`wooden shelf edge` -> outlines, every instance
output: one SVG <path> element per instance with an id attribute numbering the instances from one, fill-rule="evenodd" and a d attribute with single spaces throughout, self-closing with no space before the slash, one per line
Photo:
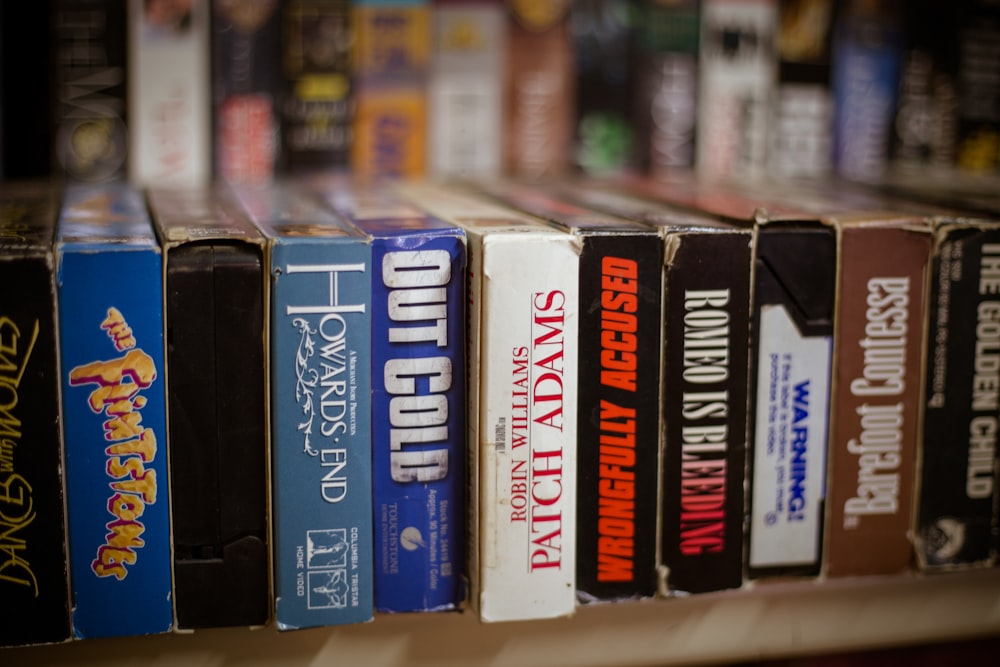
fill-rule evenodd
<path id="1" fill-rule="evenodd" d="M 779 658 L 987 637 L 1000 635 L 1000 569 L 927 576 L 773 583 L 745 590 L 683 598 L 584 606 L 572 618 L 484 625 L 469 613 L 380 615 L 369 624 L 278 633 L 274 628 L 206 630 L 182 634 L 79 641 L 66 644 L 0 650 L 4 665 L 113 665 L 154 664 L 158 667 L 215 667 L 240 664 L 296 666 L 343 664 L 471 667 L 478 665 L 522 667 L 676 664 Z"/>

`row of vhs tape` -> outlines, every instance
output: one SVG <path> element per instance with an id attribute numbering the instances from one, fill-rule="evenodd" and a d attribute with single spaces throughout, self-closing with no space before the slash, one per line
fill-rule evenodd
<path id="1" fill-rule="evenodd" d="M 718 185 L 679 175 L 666 182 L 637 178 L 519 182 L 363 184 L 337 175 L 252 187 L 140 190 L 125 184 L 4 183 L 0 189 L 0 586 L 0 646 L 223 627 L 272 625 L 282 630 L 370 621 L 376 613 L 464 610 L 487 622 L 569 616 L 578 605 L 743 588 L 774 580 L 890 575 L 994 566 L 997 547 L 997 437 L 1000 403 L 1000 217 L 963 213 L 847 185 Z"/>

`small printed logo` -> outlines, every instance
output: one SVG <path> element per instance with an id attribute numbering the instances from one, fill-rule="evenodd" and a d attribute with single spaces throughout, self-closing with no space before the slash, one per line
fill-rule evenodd
<path id="1" fill-rule="evenodd" d="M 404 529 L 401 533 L 399 539 L 401 546 L 408 551 L 414 551 L 419 548 L 426 548 L 426 544 L 419 529 L 415 527 L 411 526 Z"/>
<path id="2" fill-rule="evenodd" d="M 948 562 L 956 557 L 964 546 L 965 540 L 966 527 L 964 523 L 952 517 L 942 517 L 932 526 L 927 529 L 925 537 L 925 550 L 930 560 L 939 563 Z"/>
<path id="3" fill-rule="evenodd" d="M 307 530 L 306 563 L 308 571 L 308 596 L 307 605 L 309 609 L 330 609 L 347 607 L 350 594 L 350 586 L 347 570 L 347 560 L 350 549 L 346 529 Z"/>
<path id="4" fill-rule="evenodd" d="M 347 561 L 348 543 L 345 529 L 329 529 L 325 530 L 313 530 L 307 531 L 307 567 L 310 569 L 326 567 L 346 567 Z"/>
<path id="5" fill-rule="evenodd" d="M 309 584 L 308 609 L 325 609 L 344 608 L 348 606 L 350 587 L 348 582 L 346 569 L 329 570 L 309 573 Z"/>

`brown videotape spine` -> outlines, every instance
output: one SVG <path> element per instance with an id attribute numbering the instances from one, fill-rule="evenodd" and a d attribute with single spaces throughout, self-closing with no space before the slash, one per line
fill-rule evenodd
<path id="1" fill-rule="evenodd" d="M 910 535 L 921 413 L 924 317 L 932 239 L 929 228 L 917 222 L 900 221 L 877 225 L 863 222 L 839 224 L 840 264 L 838 274 L 838 301 L 835 325 L 835 356 L 831 414 L 832 434 L 829 458 L 826 555 L 825 572 L 829 577 L 906 573 L 912 566 L 912 548 Z"/>

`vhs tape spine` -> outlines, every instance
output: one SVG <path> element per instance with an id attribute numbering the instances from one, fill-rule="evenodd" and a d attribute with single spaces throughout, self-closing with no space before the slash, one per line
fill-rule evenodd
<path id="1" fill-rule="evenodd" d="M 433 177 L 496 177 L 501 171 L 503 66 L 506 55 L 505 23 L 506 16 L 502 0 L 432 0 L 432 23 L 431 54 L 428 88 L 428 172 Z"/>
<path id="2" fill-rule="evenodd" d="M 995 174 L 1000 166 L 1000 156 L 995 148 L 1000 138 L 1000 86 L 995 75 L 1000 39 L 1000 8 L 988 0 L 965 0 L 957 5 L 947 5 L 957 16 L 957 28 L 951 35 L 942 31 L 936 36 L 953 50 L 949 55 L 957 59 L 957 142 L 956 159 L 959 171 L 984 175 Z"/>
<path id="3" fill-rule="evenodd" d="M 374 618 L 371 438 L 371 240 L 351 229 L 319 201 L 289 187 L 275 185 L 268 188 L 240 188 L 238 198 L 269 240 L 271 306 L 269 330 L 270 342 L 271 457 L 275 619 L 279 630 L 365 622 Z"/>
<path id="4" fill-rule="evenodd" d="M 514 177 L 535 179 L 563 175 L 570 166 L 575 112 L 572 39 L 569 23 L 569 3 L 558 0 L 541 0 L 531 5 L 507 0 L 506 47 L 503 98 L 503 173 Z"/>
<path id="5" fill-rule="evenodd" d="M 497 595 L 499 606 L 512 601 L 520 614 L 517 594 L 511 601 L 505 589 L 522 587 L 556 613 L 566 613 L 558 603 L 565 597 L 573 601 L 575 563 L 576 433 L 578 312 L 578 251 L 571 238 L 543 237 L 520 242 L 498 243 L 484 259 L 483 271 L 487 276 L 507 275 L 507 279 L 487 282 L 482 299 L 487 306 L 489 350 L 485 351 L 481 365 L 486 395 L 485 425 L 509 437 L 509 445 L 498 439 L 484 461 L 483 505 L 487 544 L 485 558 L 483 592 Z"/>
<path id="6" fill-rule="evenodd" d="M 735 0 L 702 0 L 700 7 L 701 28 L 699 41 L 696 166 L 698 173 L 711 178 L 752 177 L 761 175 L 765 167 L 768 127 L 768 107 L 776 84 L 776 61 L 773 44 L 777 21 L 777 0 L 757 0 L 750 2 Z"/>
<path id="7" fill-rule="evenodd" d="M 575 607 L 577 371 L 579 246 L 575 237 L 507 208 L 431 186 L 408 186 L 405 195 L 436 216 L 464 227 L 469 237 L 470 277 L 470 339 L 469 430 L 471 478 L 470 574 L 474 607 L 485 622 L 559 617 L 571 614 Z"/>
<path id="8" fill-rule="evenodd" d="M 918 483 L 918 509 L 915 536 L 917 562 L 925 571 L 992 565 L 997 557 L 997 473 L 996 444 L 999 400 L 996 377 L 1000 364 L 1000 261 L 1000 227 L 996 223 L 976 225 L 944 221 L 937 226 L 928 319 L 925 395 L 921 462 Z M 976 322 L 974 327 L 962 324 Z"/>
<path id="9" fill-rule="evenodd" d="M 127 120 L 127 27 L 126 3 L 119 0 L 58 0 L 54 5 L 53 43 L 56 92 L 53 99 L 55 128 L 54 145 L 55 171 L 71 180 L 91 182 L 122 178 L 126 175 L 129 156 L 129 138 Z"/>
<path id="10" fill-rule="evenodd" d="M 576 170 L 593 175 L 619 174 L 632 167 L 634 134 L 630 125 L 637 75 L 634 59 L 636 28 L 632 15 L 634 3 L 630 0 L 578 0 L 571 3 L 570 16 L 575 100 L 573 137 L 568 161 Z"/>
<path id="11" fill-rule="evenodd" d="M 834 26 L 831 76 L 834 99 L 834 166 L 837 174 L 849 179 L 872 180 L 884 176 L 887 169 L 903 52 L 901 16 L 898 11 L 902 3 L 870 3 L 859 0 L 847 0 L 840 9 Z"/>
<path id="12" fill-rule="evenodd" d="M 599 235 L 584 235 L 580 263 L 580 306 L 578 450 L 577 594 L 579 601 L 653 597 L 656 591 L 656 509 L 658 493 L 660 325 L 662 246 L 645 234 Z"/>
<path id="13" fill-rule="evenodd" d="M 427 79 L 430 55 L 431 0 L 359 0 L 352 5 L 354 38 L 355 112 L 353 148 L 351 163 L 353 172 L 363 177 L 419 177 L 425 175 L 427 166 Z"/>
<path id="14" fill-rule="evenodd" d="M 822 558 L 829 430 L 830 392 L 837 247 L 833 230 L 819 223 L 780 225 L 772 222 L 759 229 L 755 253 L 754 302 L 751 336 L 750 463 L 750 491 L 747 566 L 750 578 L 778 575 L 817 576 Z"/>
<path id="15" fill-rule="evenodd" d="M 291 0 L 283 5 L 283 31 L 282 56 L 285 91 L 280 110 L 283 136 L 284 166 L 288 173 L 305 173 L 318 170 L 348 168 L 353 133 L 353 85 L 349 62 L 352 26 L 350 4 L 345 0 Z"/>
<path id="16" fill-rule="evenodd" d="M 640 168 L 654 177 L 694 167 L 697 118 L 699 15 L 699 0 L 682 0 L 664 4 L 656 0 L 642 0 L 638 5 L 636 33 L 636 65 L 638 72 L 635 93 L 634 120 L 636 163 Z"/>
<path id="17" fill-rule="evenodd" d="M 665 428 L 662 469 L 661 561 L 665 569 L 666 591 L 695 593 L 741 587 L 743 579 L 744 516 L 744 486 L 747 464 L 747 418 L 750 311 L 753 235 L 749 226 L 743 231 L 706 230 L 672 234 L 664 227 L 669 259 L 665 264 L 663 409 Z"/>
<path id="18" fill-rule="evenodd" d="M 921 413 L 924 317 L 932 240 L 929 228 L 917 224 L 876 227 L 840 223 L 839 238 L 838 304 L 835 322 L 835 357 L 837 361 L 833 382 L 825 570 L 829 577 L 905 573 L 912 567 L 913 494 Z"/>
<path id="19" fill-rule="evenodd" d="M 776 41 L 778 79 L 773 104 L 774 117 L 769 138 L 768 164 L 774 172 L 786 177 L 819 177 L 831 173 L 833 165 L 833 99 L 831 91 L 831 46 L 835 7 L 834 0 L 811 2 L 803 0 L 780 0 Z"/>
<path id="20" fill-rule="evenodd" d="M 905 41 L 899 75 L 898 98 L 893 115 L 890 158 L 893 172 L 920 172 L 927 169 L 948 169 L 957 165 L 959 127 L 958 118 L 960 101 L 959 84 L 960 36 L 961 11 L 955 11 L 955 6 L 928 0 L 912 0 L 903 5 L 901 17 Z"/>
<path id="21" fill-rule="evenodd" d="M 210 1 L 211 10 L 211 38 L 213 173 L 216 179 L 233 184 L 264 184 L 271 181 L 279 168 L 282 154 L 279 110 L 281 83 L 281 14 L 279 3 L 267 0 L 247 2 L 218 2 Z"/>
<path id="22" fill-rule="evenodd" d="M 466 441 L 465 409 L 465 308 L 466 244 L 463 230 L 425 214 L 386 189 L 352 189 L 333 196 L 333 204 L 346 219 L 373 238 L 372 364 L 373 479 L 375 530 L 375 607 L 380 612 L 432 611 L 456 609 L 464 602 L 465 483 Z"/>
<path id="23" fill-rule="evenodd" d="M 227 204 L 218 192 L 209 188 L 171 190 L 151 188 L 147 196 L 164 254 L 165 316 L 167 347 L 168 449 L 171 467 L 174 605 L 177 630 L 211 627 L 263 625 L 269 619 L 266 393 L 265 380 L 263 239 L 256 227 Z"/>
<path id="24" fill-rule="evenodd" d="M 161 254 L 144 201 L 137 191 L 123 184 L 73 186 L 66 192 L 57 235 L 59 322 L 68 524 L 73 607 L 73 632 L 76 639 L 169 632 L 172 628 L 170 503 L 165 424 L 163 284 Z"/>
<path id="25" fill-rule="evenodd" d="M 207 182 L 211 174 L 211 73 L 209 37 L 210 29 L 210 0 L 196 0 L 190 4 L 190 10 L 167 17 L 152 13 L 148 3 L 141 0 L 129 0 L 128 54 L 129 118 L 129 144 L 131 148 L 128 177 L 133 184 L 198 186 Z"/>
<path id="26" fill-rule="evenodd" d="M 70 599 L 66 543 L 60 395 L 57 337 L 56 269 L 53 246 L 56 212 L 55 192 L 45 184 L 19 184 L 0 190 L 0 283 L 9 286 L 0 301 L 0 393 L 4 397 L 0 429 L 0 510 L 3 531 L 0 536 L 0 598 L 0 646 L 61 642 L 70 638 Z"/>

